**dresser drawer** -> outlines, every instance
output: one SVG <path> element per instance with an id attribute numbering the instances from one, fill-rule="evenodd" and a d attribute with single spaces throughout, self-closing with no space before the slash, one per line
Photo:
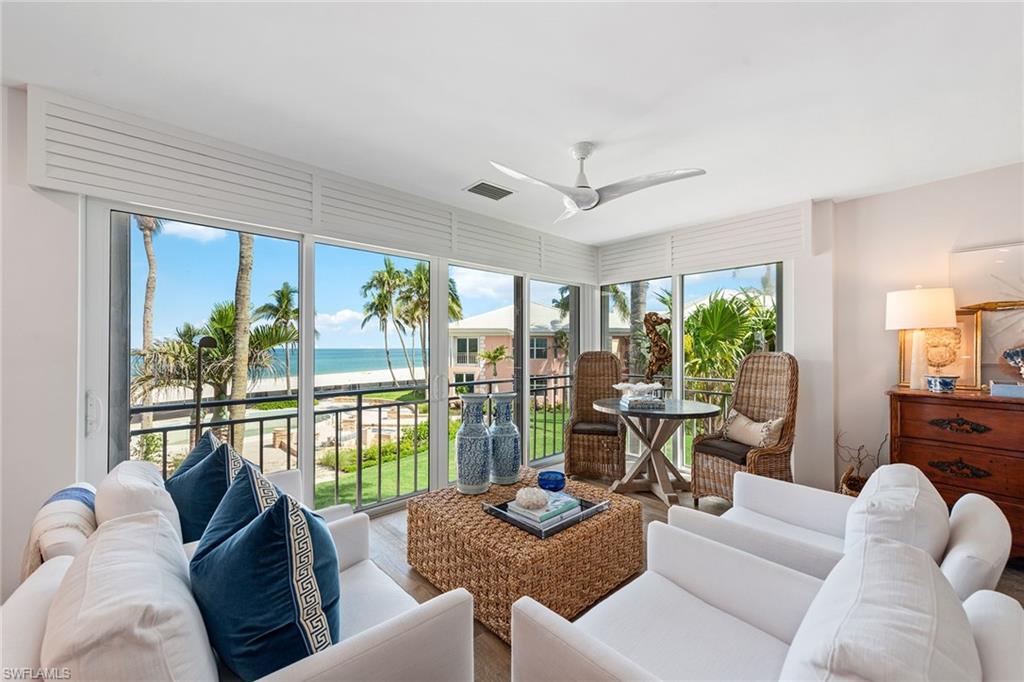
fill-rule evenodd
<path id="1" fill-rule="evenodd" d="M 1019 410 L 999 409 L 959 404 L 948 404 L 911 401 L 901 401 L 899 408 L 899 424 L 900 436 L 1007 450 L 1024 450 L 1021 434 L 1024 412 Z"/>
<path id="2" fill-rule="evenodd" d="M 1024 458 L 995 454 L 983 451 L 902 440 L 900 444 L 899 461 L 918 466 L 933 483 L 942 484 L 998 495 L 1018 497 L 1024 494 Z"/>
<path id="3" fill-rule="evenodd" d="M 996 502 L 1008 520 L 1011 529 L 1013 548 L 1011 552 L 1011 558 L 1024 556 L 1024 504 L 999 499 L 991 498 Z M 973 491 L 936 484 L 936 489 L 950 507 L 963 495 Z"/>

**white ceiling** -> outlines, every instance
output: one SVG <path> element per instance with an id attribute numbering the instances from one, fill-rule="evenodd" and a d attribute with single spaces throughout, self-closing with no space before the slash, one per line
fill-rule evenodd
<path id="1" fill-rule="evenodd" d="M 1022 6 L 1018 4 L 761 4 L 421 4 L 417 5 L 293 4 L 3 4 L 3 78 L 5 85 L 37 84 L 214 136 L 592 244 L 810 198 L 847 198 L 1021 161 L 1022 149 Z M 562 210 L 558 194 L 506 178 L 487 164 L 490 158 L 545 179 L 570 184 L 576 170 L 566 148 L 581 138 L 598 142 L 587 173 L 596 186 L 651 171 L 693 166 L 707 168 L 708 175 L 639 192 L 556 226 L 551 222 Z M 517 191 L 499 203 L 460 191 L 481 178 Z"/>

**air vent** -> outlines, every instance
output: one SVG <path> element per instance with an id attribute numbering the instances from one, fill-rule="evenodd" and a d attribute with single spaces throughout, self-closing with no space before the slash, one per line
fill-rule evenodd
<path id="1" fill-rule="evenodd" d="M 465 191 L 485 197 L 493 200 L 498 201 L 512 194 L 512 191 L 496 185 L 484 181 L 480 181 L 475 184 L 465 188 Z"/>

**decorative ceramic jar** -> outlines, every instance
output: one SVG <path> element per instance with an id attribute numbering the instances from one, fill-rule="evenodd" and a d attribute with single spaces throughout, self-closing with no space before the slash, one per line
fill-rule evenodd
<path id="1" fill-rule="evenodd" d="M 518 482 L 521 462 L 521 445 L 520 434 L 513 420 L 513 402 L 517 394 L 513 392 L 491 393 L 494 413 L 490 429 L 491 447 L 490 482 L 497 484 L 511 484 Z"/>
<path id="2" fill-rule="evenodd" d="M 927 388 L 930 392 L 941 393 L 954 393 L 958 376 L 938 375 L 926 375 L 925 377 Z"/>
<path id="3" fill-rule="evenodd" d="M 487 491 L 489 487 L 489 476 L 491 453 L 491 437 L 484 422 L 483 405 L 488 398 L 487 394 L 466 393 L 460 396 L 463 405 L 462 414 L 462 422 L 455 436 L 457 472 L 457 488 L 460 493 L 469 494 L 479 494 Z"/>

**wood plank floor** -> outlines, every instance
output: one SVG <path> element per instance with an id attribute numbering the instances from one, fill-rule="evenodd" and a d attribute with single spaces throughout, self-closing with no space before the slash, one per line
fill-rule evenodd
<path id="1" fill-rule="evenodd" d="M 418 601 L 423 602 L 440 593 L 406 562 L 406 514 L 404 510 L 374 518 L 371 523 L 371 558 L 393 579 Z M 510 679 L 510 647 L 479 623 L 475 623 L 475 662 L 477 682 L 503 682 Z M 1024 561 L 1016 562 L 1005 572 L 998 589 L 1024 602 Z M 629 496 L 642 502 L 645 528 L 652 521 L 666 521 L 667 509 L 652 494 L 630 492 Z M 724 500 L 706 499 L 701 503 L 701 510 L 717 514 L 723 513 L 730 506 Z M 686 505 L 691 506 L 688 496 L 684 495 Z"/>

